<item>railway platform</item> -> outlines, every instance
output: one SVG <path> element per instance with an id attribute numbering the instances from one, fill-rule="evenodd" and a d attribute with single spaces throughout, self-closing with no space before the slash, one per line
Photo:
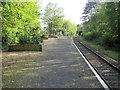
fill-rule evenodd
<path id="1" fill-rule="evenodd" d="M 35 63 L 33 64 L 37 64 L 37 70 L 35 66 L 30 72 L 28 76 L 25 76 L 29 73 L 22 75 L 21 82 L 17 88 L 102 88 L 103 90 L 103 87 L 97 78 L 89 67 L 84 60 L 77 50 L 74 46 L 72 41 L 71 38 L 67 37 L 56 39 L 58 38 L 51 38 L 49 39 L 44 41 L 42 55 L 37 55 L 37 58 L 32 57 Z M 19 83 L 18 79 L 17 81 L 14 75 L 14 78 L 12 78 L 14 82 L 11 83 L 15 84 L 13 83 Z M 8 79 L 11 79 L 9 78 L 5 77 Z M 11 88 L 15 88 L 13 87 L 11 87 Z M 30 55 L 29 58 L 31 57 Z M 29 65 L 29 60 L 28 63 Z M 7 87 L 6 85 L 5 88 Z M 10 85 L 9 87 L 10 89 Z"/>

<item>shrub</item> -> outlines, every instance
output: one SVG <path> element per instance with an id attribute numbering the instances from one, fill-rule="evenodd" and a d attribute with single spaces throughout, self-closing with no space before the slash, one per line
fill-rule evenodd
<path id="1" fill-rule="evenodd" d="M 28 36 L 22 35 L 19 37 L 19 44 L 23 45 L 24 44 L 29 44 L 30 42 L 30 38 L 26 37 Z"/>
<path id="2" fill-rule="evenodd" d="M 107 33 L 103 35 L 102 34 L 101 40 L 102 46 L 104 46 L 106 48 L 112 48 L 110 49 L 116 48 L 117 49 L 119 45 L 118 44 L 119 41 L 118 38 L 112 36 L 114 35 Z"/>
<path id="3" fill-rule="evenodd" d="M 41 36 L 36 35 L 32 36 L 22 35 L 19 37 L 19 44 L 22 44 L 20 45 L 25 44 L 38 44 L 43 42 L 43 40 Z"/>
<path id="4" fill-rule="evenodd" d="M 83 37 L 87 40 L 94 40 L 100 37 L 102 35 L 98 32 L 93 31 L 95 32 L 90 32 L 84 33 L 84 36 Z"/>
<path id="5" fill-rule="evenodd" d="M 43 42 L 43 38 L 40 36 L 34 36 L 32 39 L 32 44 L 39 44 Z"/>

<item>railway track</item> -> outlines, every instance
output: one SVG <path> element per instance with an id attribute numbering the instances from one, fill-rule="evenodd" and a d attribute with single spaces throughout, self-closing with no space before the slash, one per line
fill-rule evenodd
<path id="1" fill-rule="evenodd" d="M 104 58 L 99 55 L 95 52 L 86 46 L 82 43 L 81 42 L 79 38 L 80 37 L 74 37 L 73 40 L 74 43 L 84 56 L 91 65 L 102 79 L 111 90 L 113 90 L 120 89 L 120 70 L 110 63 L 105 60 L 104 59 Z"/>

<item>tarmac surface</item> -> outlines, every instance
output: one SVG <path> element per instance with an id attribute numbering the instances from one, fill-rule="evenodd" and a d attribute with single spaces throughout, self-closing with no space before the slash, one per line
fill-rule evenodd
<path id="1" fill-rule="evenodd" d="M 8 68 L 6 71 L 7 66 L 5 69 L 3 75 L 4 80 L 6 80 L 2 83 L 4 84 L 3 87 L 5 88 L 9 87 L 14 88 L 103 88 L 100 83 L 97 79 L 96 77 L 85 62 L 74 46 L 72 42 L 71 38 L 65 37 L 64 38 L 54 39 L 56 38 L 51 38 L 47 40 L 45 40 L 43 45 L 43 49 L 42 53 L 36 52 L 35 51 L 35 56 L 34 53 L 30 52 L 27 53 L 32 53 L 25 57 L 19 57 L 19 59 L 24 60 L 22 59 L 26 60 L 27 62 L 24 67 L 20 70 L 12 70 L 12 76 L 11 74 L 7 74 L 10 70 L 8 72 Z M 17 77 L 18 75 L 22 75 L 18 77 Z M 32 67 L 31 69 L 31 65 L 32 63 Z M 24 71 L 24 73 L 21 72 Z M 14 73 L 18 72 L 17 73 L 17 74 Z M 23 52 L 26 53 L 28 52 Z M 18 58 L 17 61 L 18 63 Z M 26 63 L 25 61 L 23 62 Z M 25 66 L 28 65 L 30 66 Z M 34 56 L 32 56 L 33 54 Z M 5 57 L 7 57 L 6 55 Z M 34 66 L 33 64 L 34 62 Z M 26 69 L 26 73 L 25 71 Z M 4 59 L 4 56 L 3 57 Z M 14 65 L 15 67 L 15 64 Z"/>

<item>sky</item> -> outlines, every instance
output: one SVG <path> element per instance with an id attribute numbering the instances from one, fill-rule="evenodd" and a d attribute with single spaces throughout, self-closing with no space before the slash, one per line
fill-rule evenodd
<path id="1" fill-rule="evenodd" d="M 72 21 L 74 24 L 75 22 L 75 25 L 82 23 L 80 21 L 80 17 L 82 16 L 83 10 L 85 6 L 85 3 L 89 0 L 42 0 L 41 4 L 43 11 L 45 7 L 49 2 L 56 3 L 57 3 L 58 7 L 62 7 L 64 10 L 65 19 L 68 20 L 68 19 Z"/>

